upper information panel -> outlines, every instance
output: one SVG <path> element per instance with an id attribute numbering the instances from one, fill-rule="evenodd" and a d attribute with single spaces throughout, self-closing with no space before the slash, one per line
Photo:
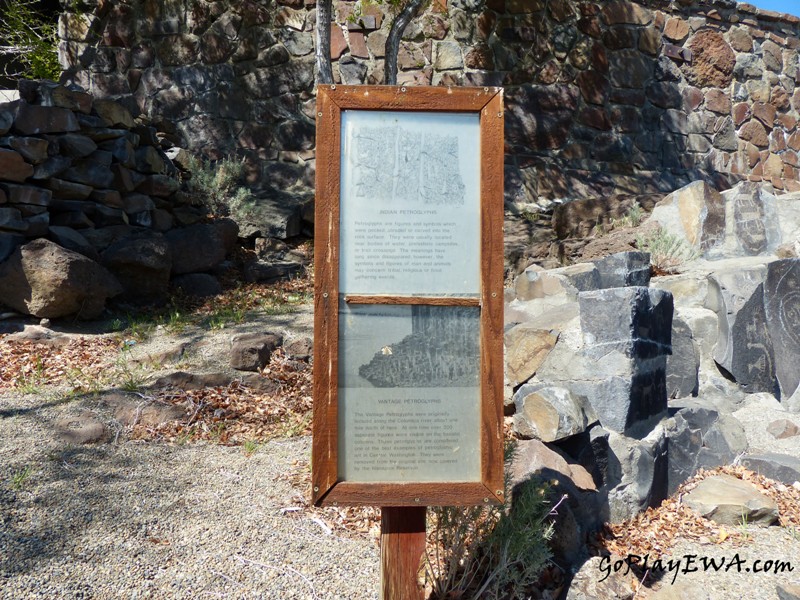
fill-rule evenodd
<path id="1" fill-rule="evenodd" d="M 477 296 L 480 291 L 480 214 L 480 115 L 473 113 L 392 112 L 344 110 L 342 116 L 339 291 L 344 294 L 391 295 Z"/>

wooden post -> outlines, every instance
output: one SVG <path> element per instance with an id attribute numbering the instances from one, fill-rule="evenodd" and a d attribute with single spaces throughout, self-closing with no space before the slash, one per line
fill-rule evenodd
<path id="1" fill-rule="evenodd" d="M 426 543 L 426 507 L 381 507 L 381 600 L 423 600 L 424 590 L 419 584 L 418 575 Z"/>

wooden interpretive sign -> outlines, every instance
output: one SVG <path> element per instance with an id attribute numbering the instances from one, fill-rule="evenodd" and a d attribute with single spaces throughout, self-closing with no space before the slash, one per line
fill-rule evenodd
<path id="1" fill-rule="evenodd" d="M 500 88 L 440 88 L 320 85 L 317 95 L 317 148 L 316 163 L 314 405 L 312 475 L 313 500 L 316 505 L 375 505 L 385 507 L 486 504 L 503 502 L 503 233 L 503 102 Z M 386 532 L 403 531 L 390 522 Z"/>

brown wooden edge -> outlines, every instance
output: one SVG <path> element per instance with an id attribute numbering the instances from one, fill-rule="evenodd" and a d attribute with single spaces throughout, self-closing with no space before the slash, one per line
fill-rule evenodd
<path id="1" fill-rule="evenodd" d="M 360 505 L 403 506 L 495 504 L 503 502 L 503 346 L 503 238 L 491 232 L 503 230 L 503 101 L 501 88 L 437 88 L 393 86 L 319 86 L 317 93 L 317 135 L 315 225 L 315 287 L 314 404 L 312 462 L 312 499 L 315 505 Z M 481 305 L 481 482 L 419 483 L 372 483 L 338 482 L 338 372 L 338 296 L 341 111 L 346 109 L 457 112 L 479 112 L 481 141 L 481 255 L 482 287 L 480 299 L 457 297 L 425 298 L 377 296 L 350 296 L 348 301 L 355 304 L 385 298 L 380 303 L 458 305 L 467 300 L 470 306 Z"/>
<path id="2" fill-rule="evenodd" d="M 504 497 L 503 383 L 504 379 L 503 348 L 504 321 L 503 310 L 504 244 L 502 232 L 504 219 L 504 147 L 503 140 L 504 130 L 503 97 L 501 89 L 481 111 L 481 244 L 482 304 L 480 333 L 481 337 L 481 389 L 482 480 L 497 501 L 502 502 Z"/>
<path id="3" fill-rule="evenodd" d="M 336 484 L 321 501 L 324 506 L 349 506 L 353 505 L 374 506 L 467 506 L 496 504 L 502 500 L 482 482 L 372 483 L 350 482 L 344 481 Z"/>
<path id="4" fill-rule="evenodd" d="M 320 87 L 341 109 L 386 110 L 461 112 L 480 112 L 492 98 L 503 90 L 497 87 L 440 87 L 333 85 Z"/>
<path id="5" fill-rule="evenodd" d="M 330 98 L 324 88 L 320 87 L 317 96 L 317 132 L 316 137 L 317 157 L 315 211 L 315 261 L 314 336 L 312 454 L 312 499 L 316 503 L 336 484 L 337 476 L 338 444 L 337 436 L 338 422 L 338 376 L 337 365 L 338 345 L 338 281 L 341 111 Z"/>

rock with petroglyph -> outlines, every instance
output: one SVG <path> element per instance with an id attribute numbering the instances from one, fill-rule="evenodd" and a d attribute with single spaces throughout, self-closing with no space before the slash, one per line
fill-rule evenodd
<path id="1" fill-rule="evenodd" d="M 775 366 L 775 355 L 766 319 L 764 300 L 764 283 L 768 268 L 762 264 L 750 264 L 738 262 L 730 265 L 724 270 L 715 271 L 709 278 L 710 283 L 708 304 L 718 315 L 718 337 L 714 352 L 714 358 L 718 365 L 731 375 L 746 393 L 764 392 L 777 393 L 777 382 Z"/>
<path id="2" fill-rule="evenodd" d="M 764 300 L 765 316 L 768 333 L 775 351 L 775 369 L 782 397 L 790 398 L 798 389 L 800 385 L 800 325 L 800 259 L 785 259 L 768 264 L 764 288 Z"/>

